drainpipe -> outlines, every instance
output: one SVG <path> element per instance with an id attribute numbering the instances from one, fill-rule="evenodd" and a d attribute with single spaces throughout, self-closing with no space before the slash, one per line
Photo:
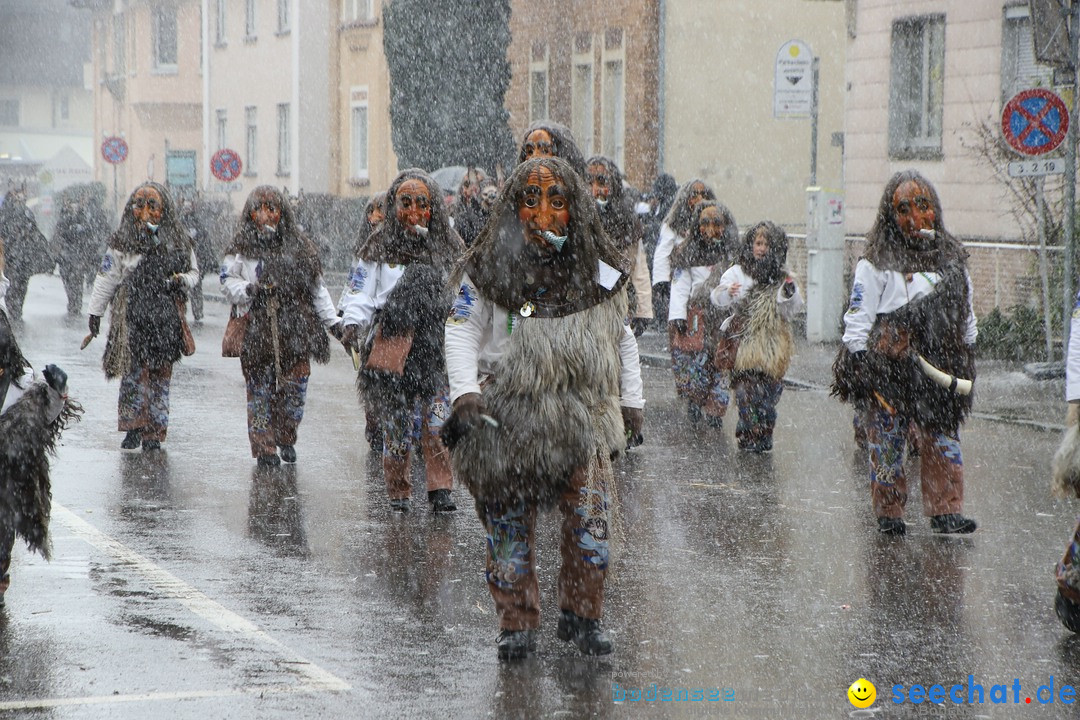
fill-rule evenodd
<path id="1" fill-rule="evenodd" d="M 657 87 L 657 165 L 656 169 L 657 175 L 665 171 L 665 118 L 666 108 L 665 101 L 666 71 L 666 35 L 665 31 L 667 0 L 659 0 L 658 11 L 658 42 Z"/>

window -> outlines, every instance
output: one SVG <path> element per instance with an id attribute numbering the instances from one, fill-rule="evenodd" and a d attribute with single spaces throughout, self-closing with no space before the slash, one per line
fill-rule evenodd
<path id="1" fill-rule="evenodd" d="M 160 70 L 176 71 L 178 53 L 177 34 L 177 12 L 175 7 L 156 7 L 153 12 L 153 39 L 154 67 Z"/>
<path id="2" fill-rule="evenodd" d="M 548 93 L 548 47 L 543 44 L 535 44 L 532 50 L 532 60 L 530 64 L 529 101 L 529 115 L 530 121 L 543 120 L 549 118 Z"/>
<path id="3" fill-rule="evenodd" d="M 620 60 L 605 60 L 604 67 L 602 109 L 602 153 L 622 168 L 625 136 L 624 61 Z"/>
<path id="4" fill-rule="evenodd" d="M 1001 83 L 1002 103 L 1006 102 L 1019 91 L 1035 87 L 1050 87 L 1053 82 L 1053 71 L 1050 67 L 1037 64 L 1034 54 L 1032 25 L 1028 5 L 1006 7 L 1002 39 L 1002 56 Z"/>
<path id="5" fill-rule="evenodd" d="M 226 24 L 228 0 L 216 0 L 216 15 L 215 44 L 220 46 L 227 44 Z"/>
<path id="6" fill-rule="evenodd" d="M 889 123 L 890 156 L 898 159 L 915 158 L 941 158 L 944 77 L 944 16 L 907 18 L 894 22 L 892 29 L 892 44 Z"/>
<path id="7" fill-rule="evenodd" d="M 126 16 L 122 13 L 118 13 L 113 16 L 113 74 L 118 75 L 123 75 L 126 71 Z"/>
<path id="8" fill-rule="evenodd" d="M 228 147 L 227 140 L 227 110 L 218 108 L 216 112 L 217 149 L 224 149 Z"/>
<path id="9" fill-rule="evenodd" d="M 257 175 L 257 112 L 255 106 L 247 106 L 245 110 L 245 175 Z"/>
<path id="10" fill-rule="evenodd" d="M 592 155 L 592 144 L 594 132 L 593 124 L 594 112 L 594 88 L 592 54 L 590 46 L 588 55 L 575 55 L 572 73 L 572 108 L 571 129 L 585 158 Z"/>
<path id="11" fill-rule="evenodd" d="M 65 94 L 60 96 L 59 103 L 59 121 L 68 121 L 70 118 L 70 100 L 69 95 Z"/>
<path id="12" fill-rule="evenodd" d="M 369 21 L 374 19 L 372 0 L 342 0 L 342 21 L 346 23 L 350 22 L 365 21 Z"/>
<path id="13" fill-rule="evenodd" d="M 15 126 L 19 125 L 19 116 L 20 104 L 19 99 L 0 99 L 0 126 Z"/>
<path id="14" fill-rule="evenodd" d="M 351 177 L 358 179 L 365 179 L 369 178 L 368 161 L 368 92 L 366 87 L 353 87 L 350 96 L 351 120 Z"/>
<path id="15" fill-rule="evenodd" d="M 290 28 L 290 20 L 289 18 L 290 4 L 289 0 L 278 0 L 277 7 L 277 15 L 278 33 L 281 34 L 289 32 Z"/>
<path id="16" fill-rule="evenodd" d="M 253 41 L 256 37 L 256 0 L 245 0 L 245 39 Z"/>
<path id="17" fill-rule="evenodd" d="M 291 171 L 291 144 L 290 121 L 290 105 L 286 103 L 277 105 L 278 137 L 277 170 L 277 174 L 282 176 L 289 175 Z"/>

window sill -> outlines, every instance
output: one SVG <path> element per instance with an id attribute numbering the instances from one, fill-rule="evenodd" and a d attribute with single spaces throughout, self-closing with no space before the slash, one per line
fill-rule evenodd
<path id="1" fill-rule="evenodd" d="M 219 40 L 215 42 L 214 47 L 217 49 L 227 49 L 228 45 L 228 41 L 223 39 L 224 40 Z"/>
<path id="2" fill-rule="evenodd" d="M 258 174 L 257 170 L 249 170 L 251 171 L 246 171 L 243 173 L 244 177 L 256 177 Z"/>
<path id="3" fill-rule="evenodd" d="M 291 171 L 286 171 L 278 170 L 275 174 L 276 177 L 283 178 L 287 178 L 291 176 Z"/>
<path id="4" fill-rule="evenodd" d="M 339 30 L 342 31 L 359 28 L 373 28 L 378 26 L 379 22 L 378 18 L 371 18 L 367 19 L 362 19 L 354 20 L 343 23 L 339 26 Z"/>
<path id="5" fill-rule="evenodd" d="M 291 33 L 291 29 L 287 28 L 277 30 L 279 31 L 274 32 L 276 37 L 288 37 Z"/>
<path id="6" fill-rule="evenodd" d="M 257 41 L 258 37 L 257 35 L 246 35 L 243 39 L 244 44 L 253 44 Z"/>
<path id="7" fill-rule="evenodd" d="M 366 177 L 352 177 L 347 180 L 348 185 L 355 187 L 370 187 L 371 183 L 370 178 Z"/>
<path id="8" fill-rule="evenodd" d="M 151 70 L 151 74 L 159 76 L 173 76 L 178 75 L 178 67 L 175 65 L 164 65 L 155 67 Z"/>
<path id="9" fill-rule="evenodd" d="M 940 148 L 906 148 L 904 149 L 890 150 L 889 156 L 890 160 L 911 160 L 940 161 L 944 160 L 944 154 Z"/>

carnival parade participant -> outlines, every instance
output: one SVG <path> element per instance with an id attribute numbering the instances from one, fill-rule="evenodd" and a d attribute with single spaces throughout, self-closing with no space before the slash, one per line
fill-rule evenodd
<path id="1" fill-rule="evenodd" d="M 642 241 L 643 232 L 640 219 L 635 212 L 629 195 L 625 193 L 622 173 L 613 161 L 603 156 L 594 156 L 587 161 L 587 181 L 598 208 L 602 224 L 609 236 L 626 254 L 630 262 L 631 278 L 628 286 L 630 313 L 630 324 L 636 336 L 640 336 L 653 319 L 652 292 L 649 269 Z"/>
<path id="2" fill-rule="evenodd" d="M 654 302 L 666 307 L 669 302 L 671 277 L 671 254 L 675 247 L 684 243 L 691 230 L 694 207 L 703 200 L 716 200 L 715 191 L 702 180 L 695 178 L 683 184 L 677 193 L 661 226 L 653 256 L 652 275 Z"/>
<path id="3" fill-rule="evenodd" d="M 696 205 L 689 235 L 686 242 L 674 249 L 671 259 L 673 270 L 669 308 L 669 344 L 677 394 L 688 402 L 688 416 L 695 424 L 703 418 L 710 427 L 720 428 L 730 400 L 728 373 L 715 367 L 708 326 L 709 315 L 717 315 L 709 298 L 711 290 L 720 282 L 722 275 L 731 265 L 737 251 L 738 229 L 735 219 L 727 208 L 707 199 Z"/>
<path id="4" fill-rule="evenodd" d="M 535 630 L 540 626 L 540 601 L 534 554 L 537 513 L 557 505 L 561 514 L 558 638 L 573 642 L 584 655 L 610 654 L 614 645 L 601 627 L 605 577 L 609 562 L 608 531 L 613 456 L 625 448 L 627 436 L 641 432 L 644 404 L 636 341 L 625 323 L 626 255 L 606 236 L 585 182 L 567 161 L 559 158 L 535 158 L 518 165 L 501 192 L 490 221 L 460 264 L 454 280 L 460 291 L 444 330 L 454 412 L 444 429 L 457 477 L 469 487 L 487 535 L 486 579 L 499 617 L 498 657 L 505 660 L 523 658 L 536 646 Z"/>
<path id="5" fill-rule="evenodd" d="M 272 186 L 255 187 L 244 204 L 237 232 L 225 256 L 221 278 L 222 292 L 234 308 L 230 322 L 239 337 L 239 356 L 246 386 L 248 435 L 252 455 L 260 465 L 274 466 L 297 461 L 295 446 L 305 407 L 311 360 L 322 363 L 329 362 L 329 343 L 324 328 L 340 335 L 340 321 L 323 280 L 318 247 L 298 228 L 290 201 Z"/>
<path id="6" fill-rule="evenodd" d="M 564 159 L 583 180 L 587 176 L 587 170 L 585 160 L 569 128 L 559 123 L 549 120 L 535 121 L 526 129 L 519 150 L 518 163 L 523 162 L 528 159 L 536 157 L 558 157 Z"/>
<path id="7" fill-rule="evenodd" d="M 56 263 L 49 251 L 45 237 L 38 228 L 36 218 L 27 205 L 24 188 L 13 188 L 7 192 L 0 207 L 0 240 L 3 244 L 6 272 L 9 282 L 6 302 L 10 321 L 17 326 L 21 325 L 23 307 L 31 275 L 51 272 Z"/>
<path id="8" fill-rule="evenodd" d="M 734 312 L 721 327 L 721 332 L 733 335 L 738 332 L 738 346 L 731 369 L 731 384 L 735 390 L 739 414 L 736 433 L 739 448 L 757 453 L 772 451 L 773 433 L 777 417 L 776 407 L 783 390 L 783 378 L 795 350 L 789 322 L 803 308 L 804 302 L 795 280 L 785 267 L 789 239 L 781 228 L 770 221 L 762 221 L 747 230 L 734 265 L 725 272 L 709 297 L 718 308 L 732 308 Z"/>
<path id="9" fill-rule="evenodd" d="M 418 441 L 425 461 L 428 498 L 434 512 L 456 511 L 451 492 L 453 481 L 448 454 L 438 435 L 450 411 L 441 329 L 454 299 L 446 284 L 453 265 L 465 248 L 450 224 L 440 188 L 423 170 L 413 169 L 401 172 L 386 195 L 387 216 L 365 244 L 352 271 L 343 303 L 344 344 L 353 350 L 359 342 L 359 384 L 364 405 L 380 422 L 383 439 L 383 469 L 392 511 L 407 512 L 411 509 L 410 458 Z M 420 437 L 414 435 L 414 420 L 420 416 Z"/>
<path id="10" fill-rule="evenodd" d="M 1065 367 L 1067 412 L 1065 422 L 1066 430 L 1052 465 L 1052 488 L 1056 496 L 1075 498 L 1080 497 L 1080 294 L 1078 294 L 1072 315 Z M 1066 628 L 1075 633 L 1080 633 L 1080 520 L 1078 520 L 1063 557 L 1056 567 L 1057 594 L 1055 600 L 1056 614 Z"/>
<path id="11" fill-rule="evenodd" d="M 962 515 L 964 482 L 959 427 L 971 409 L 971 396 L 957 391 L 959 386 L 930 378 L 935 367 L 940 377 L 975 380 L 974 347 L 977 331 L 972 302 L 972 287 L 966 264 L 967 253 L 960 242 L 945 230 L 939 197 L 931 182 L 914 170 L 896 173 L 885 186 L 863 256 L 856 265 L 849 307 L 844 317 L 843 346 L 834 366 L 833 394 L 853 403 L 866 424 L 869 453 L 872 508 L 881 534 L 902 535 L 907 530 L 902 516 L 908 497 L 903 458 L 910 424 L 918 429 L 923 508 L 935 533 L 972 533 L 977 522 Z"/>
<path id="12" fill-rule="evenodd" d="M 109 233 L 109 223 L 103 205 L 104 188 L 98 183 L 72 185 L 62 190 L 55 199 L 59 209 L 52 244 L 67 298 L 67 315 L 78 318 L 82 312 L 84 285 L 96 270 L 98 260 L 101 256 L 101 247 Z"/>
<path id="13" fill-rule="evenodd" d="M 108 338 L 103 359 L 103 368 L 107 378 L 121 378 L 118 405 L 118 429 L 126 433 L 121 449 L 156 450 L 166 438 L 169 420 L 169 396 L 173 365 L 182 355 L 195 352 L 184 316 L 187 295 L 199 278 L 196 256 L 190 240 L 179 223 L 175 207 L 166 188 L 158 183 L 148 182 L 136 188 L 127 201 L 118 228 L 110 238 L 90 298 L 88 326 L 92 337 L 99 334 L 101 317 L 111 304 L 112 308 Z"/>

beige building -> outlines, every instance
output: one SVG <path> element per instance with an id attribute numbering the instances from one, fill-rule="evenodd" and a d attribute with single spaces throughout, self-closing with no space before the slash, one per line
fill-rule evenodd
<path id="1" fill-rule="evenodd" d="M 543 3 L 512 0 L 510 49 L 511 81 L 505 100 L 515 141 L 520 141 L 523 131 L 533 120 L 552 119 L 571 128 L 585 158 L 598 153 L 610 157 L 621 167 L 628 181 L 639 187 L 650 186 L 657 168 L 658 36 L 658 3 L 652 0 L 555 0 Z"/>
<path id="2" fill-rule="evenodd" d="M 116 193 L 119 206 L 135 185 L 148 179 L 167 182 L 167 166 L 190 165 L 190 171 L 198 174 L 205 166 L 202 150 L 202 89 L 200 5 L 199 0 L 178 0 L 169 4 L 144 0 L 118 0 L 111 2 L 76 0 L 76 4 L 93 9 L 91 77 L 94 88 L 94 137 L 98 146 L 105 137 L 122 137 L 130 150 L 124 163 L 112 166 L 95 157 L 95 177 Z"/>
<path id="3" fill-rule="evenodd" d="M 383 49 L 382 3 L 375 0 L 329 0 L 336 51 L 331 60 L 329 73 L 331 92 L 332 136 L 337 140 L 330 159 L 331 193 L 347 196 L 366 196 L 386 189 L 398 173 L 398 164 L 391 137 L 389 72 Z"/>
<path id="4" fill-rule="evenodd" d="M 819 112 L 817 165 L 817 184 L 841 189 L 843 181 L 843 96 L 845 32 L 843 3 L 832 0 L 719 0 L 707 3 L 696 0 L 667 0 L 664 22 L 662 134 L 662 166 L 681 183 L 696 176 L 710 183 L 743 227 L 766 218 L 798 231 L 806 224 L 806 191 L 810 178 L 811 150 L 811 119 L 774 117 L 775 68 L 780 48 L 795 39 L 809 46 L 819 65 Z"/>
<path id="5" fill-rule="evenodd" d="M 989 129 L 992 146 L 1001 140 L 1000 119 L 1004 103 L 1021 89 L 1052 85 L 1053 71 L 1034 62 L 1028 3 L 1011 0 L 857 0 L 849 3 L 845 106 L 847 217 L 848 232 L 860 234 L 870 228 L 884 183 L 896 171 L 914 167 L 931 180 L 941 196 L 946 227 L 969 244 L 977 314 L 1018 303 L 1039 304 L 1036 253 L 1009 243 L 1035 241 L 1030 227 L 1022 227 L 1014 215 L 1015 201 L 1008 192 L 1005 167 L 1010 158 L 1007 152 L 988 162 L 979 128 Z M 1060 175 L 1046 181 L 1049 198 L 1060 197 Z"/>
<path id="6" fill-rule="evenodd" d="M 329 7 L 326 3 L 291 0 L 202 0 L 206 36 L 204 44 L 206 71 L 203 76 L 202 149 L 208 159 L 221 149 L 231 149 L 240 156 L 243 167 L 240 177 L 226 185 L 208 172 L 200 174 L 199 186 L 210 193 L 229 192 L 233 205 L 239 208 L 252 188 L 265 184 L 285 188 L 294 196 L 302 192 L 323 193 L 330 191 L 331 124 L 329 67 L 332 57 Z"/>

